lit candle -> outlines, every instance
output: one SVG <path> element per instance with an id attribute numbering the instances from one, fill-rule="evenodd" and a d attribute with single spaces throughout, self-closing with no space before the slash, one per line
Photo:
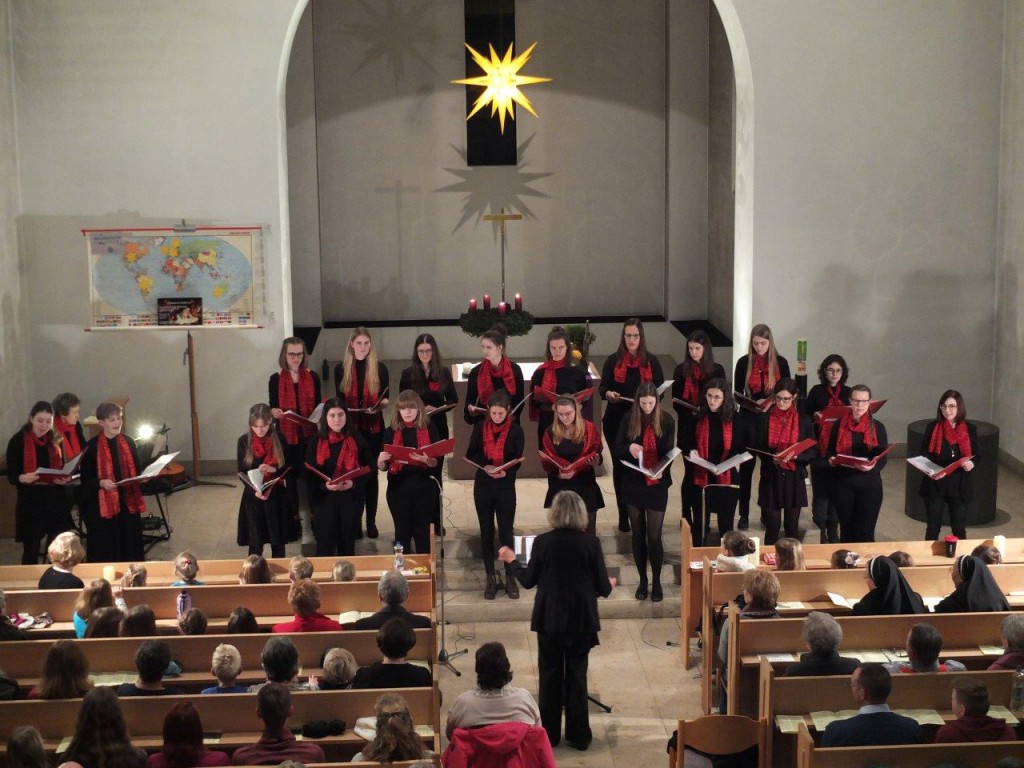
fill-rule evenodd
<path id="1" fill-rule="evenodd" d="M 508 308 L 507 302 L 501 301 L 498 306 L 498 310 L 500 315 L 506 315 Z"/>
<path id="2" fill-rule="evenodd" d="M 483 294 L 483 310 L 491 310 L 491 298 L 489 294 Z"/>
<path id="3" fill-rule="evenodd" d="M 1005 535 L 997 535 L 993 537 L 993 546 L 1000 551 L 1003 556 L 1005 561 L 1006 553 L 1006 539 Z"/>
<path id="4" fill-rule="evenodd" d="M 476 298 L 471 298 L 469 302 L 469 312 L 473 312 L 477 311 L 477 302 Z"/>
<path id="5" fill-rule="evenodd" d="M 515 306 L 515 311 L 522 311 L 523 307 L 522 302 L 522 297 L 520 293 L 516 293 L 514 298 Z"/>

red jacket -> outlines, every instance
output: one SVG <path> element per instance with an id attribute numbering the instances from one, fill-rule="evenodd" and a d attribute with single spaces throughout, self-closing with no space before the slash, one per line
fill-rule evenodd
<path id="1" fill-rule="evenodd" d="M 341 631 L 342 627 L 338 622 L 318 613 L 316 613 L 308 617 L 301 617 L 297 615 L 293 621 L 273 625 L 272 633 L 314 632 L 333 631 Z"/>
<path id="2" fill-rule="evenodd" d="M 949 723 L 939 728 L 935 738 L 935 743 L 952 743 L 994 741 L 1016 741 L 1016 735 L 1012 728 L 1006 724 L 1004 719 L 985 716 L 965 716 Z"/>
<path id="3" fill-rule="evenodd" d="M 447 768 L 558 768 L 547 735 L 542 727 L 519 722 L 508 722 L 471 729 L 456 728 L 448 747 L 442 757 L 442 765 Z"/>

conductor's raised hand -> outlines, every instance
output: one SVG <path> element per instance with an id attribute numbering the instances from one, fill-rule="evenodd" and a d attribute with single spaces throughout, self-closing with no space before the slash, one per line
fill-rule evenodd
<path id="1" fill-rule="evenodd" d="M 503 546 L 499 548 L 497 555 L 499 560 L 509 564 L 515 561 L 516 557 L 512 549 L 506 546 Z"/>

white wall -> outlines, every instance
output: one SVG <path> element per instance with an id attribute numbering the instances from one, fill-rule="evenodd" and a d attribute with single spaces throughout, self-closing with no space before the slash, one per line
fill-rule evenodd
<path id="1" fill-rule="evenodd" d="M 236 437 L 245 430 L 247 407 L 266 398 L 266 379 L 275 368 L 281 338 L 290 331 L 290 287 L 283 210 L 287 196 L 284 156 L 282 57 L 299 0 L 14 0 L 12 21 L 22 193 L 20 262 L 28 278 L 33 356 L 30 384 L 32 396 L 49 396 L 66 388 L 80 393 L 87 409 L 111 393 L 130 395 L 129 419 L 154 418 L 170 424 L 172 445 L 190 455 L 187 377 L 182 364 L 183 334 L 154 331 L 82 332 L 89 322 L 88 276 L 81 227 L 144 226 L 186 218 L 193 223 L 268 224 L 265 330 L 201 330 L 196 333 L 199 413 L 202 425 L 202 456 L 207 459 L 232 459 Z"/>
<path id="2" fill-rule="evenodd" d="M 809 363 L 814 367 L 827 352 L 841 352 L 851 364 L 853 379 L 873 386 L 876 394 L 891 401 L 881 416 L 895 439 L 904 439 L 906 422 L 932 415 L 941 390 L 953 386 L 964 393 L 973 416 L 991 416 L 992 339 L 1003 2 L 999 0 L 733 0 L 749 49 L 753 86 L 753 223 L 754 271 L 753 321 L 771 324 L 785 356 L 795 358 L 796 337 L 809 337 Z M 750 325 L 734 329 L 743 344 Z"/>

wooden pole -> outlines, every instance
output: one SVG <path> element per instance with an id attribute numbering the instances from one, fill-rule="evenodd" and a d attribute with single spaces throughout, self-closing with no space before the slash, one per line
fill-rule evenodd
<path id="1" fill-rule="evenodd" d="M 188 330 L 187 335 L 187 352 L 189 383 L 193 458 L 192 463 L 192 478 L 194 482 L 199 482 L 200 478 L 199 462 L 200 458 L 200 446 L 199 419 L 196 402 L 196 388 L 194 344 L 192 334 Z"/>

